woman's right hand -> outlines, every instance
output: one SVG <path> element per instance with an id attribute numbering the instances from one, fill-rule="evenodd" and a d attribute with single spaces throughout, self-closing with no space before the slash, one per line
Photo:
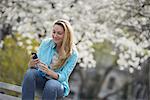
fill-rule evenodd
<path id="1" fill-rule="evenodd" d="M 34 55 L 31 55 L 28 65 L 30 69 L 32 66 L 32 68 L 35 67 L 33 68 L 37 67 L 35 65 L 40 62 L 38 58 L 36 59 L 32 59 Z"/>

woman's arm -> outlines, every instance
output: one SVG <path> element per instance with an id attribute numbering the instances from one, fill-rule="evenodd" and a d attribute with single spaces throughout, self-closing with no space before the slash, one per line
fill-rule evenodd
<path id="1" fill-rule="evenodd" d="M 56 73 L 58 74 L 58 81 L 62 82 L 67 79 L 68 79 L 74 68 L 77 62 L 78 58 L 78 53 L 76 52 L 74 52 L 69 58 L 66 63 L 63 67 L 61 71 Z"/>
<path id="2" fill-rule="evenodd" d="M 77 62 L 78 58 L 78 55 L 75 51 L 72 56 L 71 54 L 71 56 L 67 61 L 67 62 L 63 67 L 63 68 L 60 72 L 56 72 L 48 68 L 49 67 L 41 62 L 39 63 L 40 67 L 41 72 L 42 71 L 51 77 L 58 80 L 58 81 L 62 82 L 68 78 L 73 70 Z"/>

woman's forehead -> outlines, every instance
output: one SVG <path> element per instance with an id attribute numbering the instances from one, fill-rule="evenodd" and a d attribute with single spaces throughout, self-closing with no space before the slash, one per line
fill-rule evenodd
<path id="1" fill-rule="evenodd" d="M 54 25 L 53 30 L 58 31 L 62 31 L 60 32 L 64 31 L 63 27 L 60 25 L 56 25 L 58 24 Z"/>

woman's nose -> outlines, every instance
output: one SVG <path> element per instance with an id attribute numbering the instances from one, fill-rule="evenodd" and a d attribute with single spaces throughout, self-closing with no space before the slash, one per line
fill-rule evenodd
<path id="1" fill-rule="evenodd" d="M 57 36 L 56 32 L 55 34 L 53 34 L 54 37 L 58 37 Z"/>

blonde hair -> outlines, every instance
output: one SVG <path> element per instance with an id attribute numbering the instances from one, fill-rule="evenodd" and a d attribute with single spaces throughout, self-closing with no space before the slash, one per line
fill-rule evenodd
<path id="1" fill-rule="evenodd" d="M 53 67 L 53 69 L 57 69 L 63 66 L 65 63 L 68 57 L 71 55 L 73 46 L 73 30 L 71 24 L 66 20 L 60 19 L 56 21 L 55 21 L 53 25 L 58 25 L 62 26 L 65 32 L 62 44 L 60 49 L 58 61 Z"/>

